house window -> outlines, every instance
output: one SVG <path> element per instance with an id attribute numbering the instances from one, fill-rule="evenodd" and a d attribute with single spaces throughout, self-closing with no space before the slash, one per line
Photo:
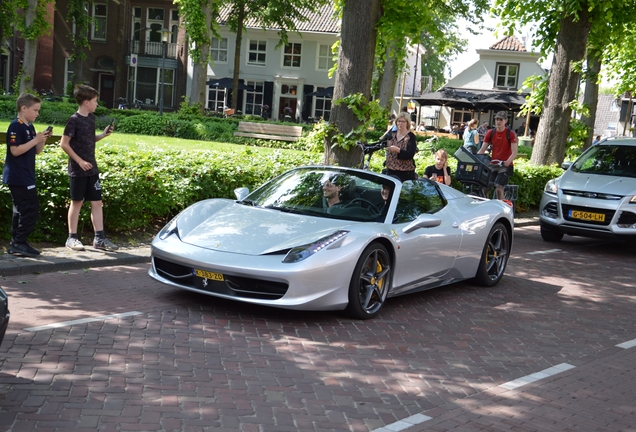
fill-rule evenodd
<path id="1" fill-rule="evenodd" d="M 68 96 L 72 95 L 72 90 L 71 92 L 67 92 L 65 91 L 70 89 L 69 84 L 70 82 L 72 86 L 73 78 L 74 74 L 73 63 L 70 58 L 65 58 L 65 67 L 64 84 L 65 94 L 70 95 Z"/>
<path id="2" fill-rule="evenodd" d="M 515 64 L 497 64 L 496 69 L 497 72 L 495 80 L 496 86 L 497 88 L 512 89 L 516 89 L 517 87 L 518 76 L 519 66 Z"/>
<path id="3" fill-rule="evenodd" d="M 157 92 L 157 83 L 159 72 L 159 68 L 146 68 L 137 66 L 137 78 L 135 98 L 140 99 L 144 104 L 154 105 Z"/>
<path id="4" fill-rule="evenodd" d="M 171 30 L 170 39 L 170 43 L 175 44 L 177 43 L 178 33 L 179 19 L 178 10 L 174 9 L 170 9 L 170 32 Z"/>
<path id="5" fill-rule="evenodd" d="M 334 64 L 333 55 L 331 51 L 331 47 L 328 45 L 319 44 L 318 49 L 317 70 L 328 70 L 332 68 Z"/>
<path id="6" fill-rule="evenodd" d="M 286 67 L 300 68 L 301 64 L 301 53 L 302 45 L 299 43 L 287 43 L 284 48 L 283 66 Z"/>
<path id="7" fill-rule="evenodd" d="M 228 38 L 215 38 L 211 40 L 210 47 L 210 55 L 212 60 L 216 63 L 227 63 L 228 55 Z"/>
<path id="8" fill-rule="evenodd" d="M 174 81 L 175 69 L 164 69 L 164 76 L 163 83 L 164 87 L 163 94 L 163 107 L 173 107 L 173 97 Z M 159 100 L 160 96 L 156 99 Z M 159 87 L 159 92 L 160 90 L 161 87 Z M 161 82 L 159 85 L 161 86 Z"/>
<path id="9" fill-rule="evenodd" d="M 248 81 L 246 83 L 247 86 L 255 88 L 255 91 L 245 91 L 245 102 L 244 113 L 247 114 L 258 115 L 262 115 L 261 107 L 263 104 L 264 100 L 263 96 L 264 92 L 264 82 Z"/>
<path id="10" fill-rule="evenodd" d="M 223 112 L 225 104 L 225 90 L 214 87 L 208 87 L 208 94 L 207 109 L 213 111 L 219 112 Z"/>
<path id="11" fill-rule="evenodd" d="M 469 122 L 472 118 L 474 113 L 471 110 L 455 109 L 453 111 L 452 120 L 453 118 L 452 123 L 453 125 L 458 124 L 465 123 Z"/>
<path id="12" fill-rule="evenodd" d="M 313 117 L 316 119 L 322 119 L 329 122 L 332 101 L 331 98 L 323 97 L 315 97 L 314 113 Z M 315 91 L 319 91 L 324 89 L 324 87 L 317 87 Z"/>
<path id="13" fill-rule="evenodd" d="M 266 63 L 266 41 L 250 40 L 248 46 L 249 46 L 247 63 L 254 65 L 260 65 L 264 66 Z"/>
<path id="14" fill-rule="evenodd" d="M 148 8 L 148 20 L 160 21 L 163 22 L 164 20 L 164 9 L 156 8 Z"/>
<path id="15" fill-rule="evenodd" d="M 92 40 L 100 40 L 105 41 L 106 39 L 107 7 L 107 4 L 93 4 L 92 36 Z"/>

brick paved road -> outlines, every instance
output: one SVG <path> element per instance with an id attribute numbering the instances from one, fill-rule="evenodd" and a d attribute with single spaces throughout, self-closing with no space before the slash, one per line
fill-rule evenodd
<path id="1" fill-rule="evenodd" d="M 627 246 L 588 239 L 568 239 L 558 245 L 541 242 L 536 226 L 516 229 L 516 245 L 507 275 L 497 287 L 485 289 L 463 284 L 389 300 L 378 320 L 352 321 L 337 313 L 300 313 L 250 306 L 171 289 L 148 279 L 145 265 L 9 277 L 0 282 L 9 295 L 12 315 L 9 331 L 0 349 L 0 430 L 59 431 L 79 430 L 260 431 L 479 430 L 602 430 L 615 431 L 634 430 L 636 348 L 616 348 L 617 344 L 636 339 L 636 297 L 632 273 L 634 252 Z M 563 363 L 576 368 L 512 390 L 501 386 Z M 24 330 L 35 326 L 134 311 L 141 314 L 36 331 Z M 418 424 L 409 428 L 403 419 L 416 419 Z M 421 413 L 432 418 L 421 423 Z"/>

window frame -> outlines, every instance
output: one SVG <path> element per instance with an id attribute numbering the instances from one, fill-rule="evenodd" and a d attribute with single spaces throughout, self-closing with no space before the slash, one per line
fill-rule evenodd
<path id="1" fill-rule="evenodd" d="M 255 88 L 255 91 L 245 90 L 243 92 L 243 113 L 253 115 L 263 115 L 261 107 L 264 103 L 264 95 L 265 85 L 264 81 L 244 81 L 247 86 Z M 247 110 L 250 105 L 252 110 Z M 250 102 L 250 95 L 252 99 Z"/>
<path id="2" fill-rule="evenodd" d="M 497 62 L 495 67 L 495 71 L 494 88 L 500 89 L 511 90 L 517 90 L 519 85 L 520 64 L 518 63 Z M 514 86 L 502 85 L 497 84 L 501 76 L 503 77 L 506 84 L 510 78 L 514 76 Z M 500 76 L 499 70 L 501 66 L 506 68 L 506 73 Z M 509 73 L 511 67 L 516 67 L 516 73 L 513 75 Z"/>
<path id="3" fill-rule="evenodd" d="M 282 47 L 281 66 L 282 68 L 295 69 L 302 69 L 302 58 L 303 46 L 302 42 L 288 42 Z M 295 60 L 297 60 L 297 65 L 295 65 Z M 289 58 L 289 64 L 286 63 Z"/>
<path id="4" fill-rule="evenodd" d="M 263 67 L 267 65 L 267 39 L 248 39 L 247 44 L 247 49 L 246 64 L 252 66 L 259 66 Z M 256 43 L 258 49 L 254 50 L 251 48 L 252 43 Z M 253 61 L 249 59 L 254 54 L 257 59 Z M 263 60 L 262 62 L 258 60 L 259 55 L 263 55 Z M 261 50 L 261 46 L 263 43 L 265 49 Z"/>
<path id="5" fill-rule="evenodd" d="M 215 64 L 227 64 L 229 57 L 229 39 L 226 37 L 219 38 L 212 38 L 210 41 L 210 57 L 211 61 Z M 219 60 L 218 57 L 224 50 L 225 54 L 225 60 Z M 221 48 L 221 43 L 225 40 L 225 48 Z M 218 47 L 214 47 L 213 45 L 214 41 L 218 43 Z M 215 60 L 213 53 L 215 52 L 218 54 Z"/>
<path id="6" fill-rule="evenodd" d="M 91 36 L 91 40 L 96 41 L 106 41 L 107 39 L 108 7 L 108 3 L 93 3 L 92 6 Z M 97 15 L 97 7 L 104 7 L 105 11 L 103 15 Z M 103 25 L 103 32 L 102 30 L 103 35 L 97 35 L 97 31 L 100 29 L 99 25 L 101 22 Z"/>
<path id="7" fill-rule="evenodd" d="M 331 50 L 331 45 L 318 43 L 316 55 L 316 70 L 321 71 L 328 71 L 332 68 L 335 63 L 333 59 L 333 54 Z M 325 60 L 328 66 L 325 68 L 320 67 L 321 60 Z M 327 50 L 327 55 L 321 54 L 321 48 L 326 46 Z"/>

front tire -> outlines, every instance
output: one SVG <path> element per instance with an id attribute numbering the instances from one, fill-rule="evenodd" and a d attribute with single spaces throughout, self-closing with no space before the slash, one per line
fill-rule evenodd
<path id="1" fill-rule="evenodd" d="M 483 249 L 481 258 L 475 280 L 478 285 L 489 287 L 496 285 L 502 279 L 508 261 L 511 247 L 510 237 L 510 233 L 502 223 L 499 222 L 494 225 L 489 234 Z"/>
<path id="2" fill-rule="evenodd" d="M 346 311 L 351 317 L 358 319 L 370 319 L 376 316 L 380 311 L 386 299 L 391 286 L 392 276 L 391 260 L 387 249 L 382 245 L 377 242 L 366 247 L 355 267 L 349 289 L 349 301 Z"/>

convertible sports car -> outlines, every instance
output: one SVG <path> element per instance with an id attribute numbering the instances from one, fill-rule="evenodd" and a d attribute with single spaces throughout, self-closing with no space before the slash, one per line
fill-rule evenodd
<path id="1" fill-rule="evenodd" d="M 245 187 L 236 190 L 238 200 L 210 199 L 199 202 L 185 209 L 161 230 L 152 242 L 150 277 L 168 285 L 205 294 L 249 303 L 301 310 L 346 310 L 353 318 L 366 319 L 377 316 L 387 298 L 441 286 L 469 278 L 484 286 L 496 285 L 504 274 L 512 244 L 514 222 L 512 208 L 504 202 L 470 197 L 450 187 L 425 179 L 401 183 L 397 178 L 362 170 L 335 167 L 315 166 L 293 169 L 268 182 L 250 194 Z"/>

